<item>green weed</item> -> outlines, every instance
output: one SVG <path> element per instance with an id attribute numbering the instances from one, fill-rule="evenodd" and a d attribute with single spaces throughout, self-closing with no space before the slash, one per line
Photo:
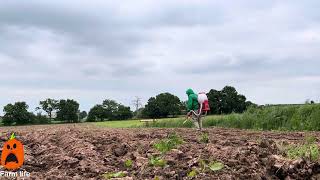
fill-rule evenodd
<path id="1" fill-rule="evenodd" d="M 201 134 L 200 138 L 200 142 L 205 143 L 209 143 L 209 138 L 208 133 L 205 132 Z"/>
<path id="2" fill-rule="evenodd" d="M 192 178 L 193 178 L 197 175 L 197 171 L 194 169 L 188 173 L 187 176 L 187 177 Z"/>
<path id="3" fill-rule="evenodd" d="M 130 159 L 129 159 L 124 162 L 124 166 L 127 168 L 132 168 L 133 164 L 132 160 Z"/>
<path id="4" fill-rule="evenodd" d="M 172 149 L 176 148 L 179 145 L 183 143 L 183 142 L 182 138 L 175 134 L 170 134 L 168 137 L 168 138 L 163 139 L 154 144 L 153 147 L 163 154 L 164 154 Z"/>
<path id="5" fill-rule="evenodd" d="M 220 162 L 216 161 L 212 161 L 208 163 L 204 160 L 199 160 L 199 167 L 201 171 L 201 172 L 205 172 L 206 170 L 217 171 L 218 171 L 224 168 L 224 164 Z"/>
<path id="6" fill-rule="evenodd" d="M 218 171 L 224 168 L 224 164 L 220 162 L 211 162 L 208 166 L 210 170 L 214 171 Z"/>
<path id="7" fill-rule="evenodd" d="M 160 157 L 153 157 L 153 155 L 149 161 L 150 165 L 158 167 L 164 167 L 168 164 L 167 163 L 165 160 Z"/>

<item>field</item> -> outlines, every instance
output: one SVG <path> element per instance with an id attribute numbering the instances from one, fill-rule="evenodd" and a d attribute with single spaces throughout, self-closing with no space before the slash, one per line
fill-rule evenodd
<path id="1" fill-rule="evenodd" d="M 156 122 L 150 122 L 147 124 L 144 122 L 140 122 L 140 120 L 131 120 L 113 121 L 109 121 L 95 122 L 94 124 L 100 127 L 117 128 L 128 128 L 147 127 L 168 128 L 192 128 L 193 124 L 191 120 L 185 121 L 186 120 L 184 116 L 183 117 L 171 118 L 165 118 L 159 119 L 158 118 Z M 242 115 L 238 114 L 232 114 L 230 115 L 209 115 L 204 118 L 203 122 L 203 126 L 206 127 L 210 127 L 216 125 L 215 122 L 219 121 L 220 120 L 226 120 L 230 118 L 231 117 L 239 117 Z M 147 119 L 150 120 L 152 119 Z"/>
<path id="2" fill-rule="evenodd" d="M 1 128 L 1 147 L 8 138 L 11 132 L 15 132 L 18 139 L 23 142 L 25 151 L 25 162 L 22 168 L 31 173 L 32 179 L 103 179 L 109 177 L 121 177 L 125 179 L 282 179 L 286 178 L 297 179 L 320 179 L 320 171 L 319 158 L 312 161 L 307 158 L 295 160 L 287 158 L 284 154 L 284 147 L 288 147 L 292 144 L 303 144 L 306 137 L 315 137 L 314 142 L 319 147 L 319 132 L 279 132 L 213 128 L 205 128 L 206 135 L 191 128 L 109 128 L 93 123 L 83 123 L 81 124 L 66 124 L 25 126 Z M 167 142 L 172 136 L 180 138 L 179 143 L 165 151 L 161 151 L 160 142 Z M 115 127 L 117 122 L 112 122 Z M 176 141 L 171 140 L 171 145 Z M 132 121 L 133 125 L 138 121 Z"/>

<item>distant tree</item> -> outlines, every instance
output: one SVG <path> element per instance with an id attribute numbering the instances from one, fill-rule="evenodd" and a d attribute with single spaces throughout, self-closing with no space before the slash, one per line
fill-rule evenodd
<path id="1" fill-rule="evenodd" d="M 226 86 L 222 89 L 221 94 L 222 92 L 222 106 L 221 108 L 223 113 L 227 113 L 225 114 L 231 113 L 236 111 L 237 105 L 238 94 L 235 88 L 230 86 Z"/>
<path id="2" fill-rule="evenodd" d="M 152 118 L 166 117 L 170 115 L 173 116 L 175 116 L 181 114 L 181 110 L 183 106 L 183 105 L 178 97 L 173 95 L 169 93 L 162 93 L 158 95 L 155 98 L 153 97 L 150 98 L 142 113 L 144 116 Z"/>
<path id="3" fill-rule="evenodd" d="M 213 89 L 211 89 L 207 95 L 208 97 L 210 108 L 211 115 L 212 114 L 221 114 L 222 112 L 222 97 L 221 92 Z"/>
<path id="4" fill-rule="evenodd" d="M 130 107 L 127 107 L 123 105 L 119 104 L 116 112 L 114 116 L 115 116 L 115 119 L 119 120 L 123 120 L 132 118 L 133 116 L 133 114 L 131 110 L 130 111 Z"/>
<path id="5" fill-rule="evenodd" d="M 39 109 L 41 109 L 45 111 L 47 113 L 50 120 L 52 119 L 52 112 L 56 110 L 58 107 L 58 100 L 56 100 L 48 98 L 49 99 L 43 100 L 45 101 L 40 101 L 40 107 L 36 108 Z"/>
<path id="6" fill-rule="evenodd" d="M 57 119 L 68 122 L 78 122 L 78 113 L 77 115 L 79 108 L 79 103 L 74 100 L 66 99 L 68 100 L 60 100 L 57 107 L 58 111 L 57 112 Z"/>
<path id="7" fill-rule="evenodd" d="M 15 123 L 18 125 L 31 123 L 31 115 L 33 114 L 27 111 L 28 107 L 28 105 L 24 102 L 17 102 L 14 104 L 9 104 L 4 107 L 3 112 L 4 110 L 3 123 L 5 125 L 11 125 Z"/>
<path id="8" fill-rule="evenodd" d="M 252 102 L 248 103 L 247 104 L 246 98 L 244 95 L 238 94 L 238 93 L 234 87 L 230 86 L 226 86 L 220 91 L 216 91 L 218 90 L 211 89 L 207 95 L 209 100 L 210 110 L 211 108 L 210 113 L 213 114 L 228 114 L 233 112 L 240 113 L 241 113 L 246 110 L 249 105 L 253 104 Z"/>
<path id="9" fill-rule="evenodd" d="M 79 116 L 80 120 L 86 118 L 87 116 L 87 112 L 85 111 L 83 111 L 79 113 Z"/>
<path id="10" fill-rule="evenodd" d="M 88 116 L 87 121 L 92 121 L 101 120 L 99 121 L 108 120 L 121 120 L 133 118 L 131 117 L 133 116 L 132 112 L 129 107 L 122 105 L 113 100 L 107 99 L 103 101 L 102 105 L 99 104 L 90 109 Z"/>
<path id="11" fill-rule="evenodd" d="M 155 97 L 151 97 L 148 101 L 142 113 L 144 117 L 154 118 L 158 118 L 161 117 L 160 110 L 159 106 L 158 105 Z"/>
<path id="12" fill-rule="evenodd" d="M 103 106 L 104 105 L 96 105 L 92 108 L 91 108 L 88 114 L 87 121 L 92 122 L 93 122 L 97 120 L 103 121 L 106 116 L 105 114 L 105 110 Z"/>
<path id="13" fill-rule="evenodd" d="M 105 110 L 105 118 L 110 119 L 115 119 L 115 116 L 114 116 L 116 112 L 119 105 L 115 100 L 105 99 L 107 100 L 104 100 L 102 104 Z"/>
<path id="14" fill-rule="evenodd" d="M 181 104 L 180 99 L 176 96 L 169 93 L 162 93 L 156 96 L 157 105 L 159 106 L 160 114 L 161 117 L 166 117 L 169 115 L 175 116 L 180 114 L 181 110 Z"/>
<path id="15" fill-rule="evenodd" d="M 245 111 L 246 109 L 246 97 L 244 95 L 238 94 L 237 98 L 235 103 L 236 103 L 235 105 L 234 112 L 239 113 L 241 113 Z"/>

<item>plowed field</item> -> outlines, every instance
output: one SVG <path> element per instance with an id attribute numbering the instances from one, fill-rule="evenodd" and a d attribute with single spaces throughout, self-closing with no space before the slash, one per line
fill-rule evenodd
<path id="1" fill-rule="evenodd" d="M 307 160 L 290 160 L 283 157 L 279 149 L 278 143 L 301 143 L 304 139 L 306 133 L 298 132 L 291 133 L 283 132 L 264 132 L 217 128 L 211 128 L 205 129 L 209 136 L 209 143 L 201 143 L 199 139 L 201 133 L 193 129 L 159 129 L 155 128 L 143 129 L 139 128 L 125 129 L 102 128 L 89 124 L 70 124 L 64 125 L 25 126 L 1 128 L 1 148 L 11 132 L 15 132 L 16 138 L 24 144 L 25 154 L 25 162 L 21 169 L 31 173 L 31 179 L 103 179 L 102 175 L 106 172 L 118 172 L 123 171 L 127 175 L 122 179 L 160 179 L 284 179 L 320 179 L 320 166 L 318 162 L 311 162 Z M 168 164 L 164 167 L 155 167 L 150 165 L 150 158 L 160 154 L 152 145 L 161 139 L 166 138 L 170 133 L 175 133 L 183 139 L 184 143 L 165 154 L 163 158 Z M 224 164 L 224 168 L 217 171 L 201 170 L 201 161 L 208 162 L 217 161 Z M 123 163 L 130 158 L 134 164 L 131 168 L 126 168 Z M 193 170 L 197 171 L 197 175 L 188 177 L 188 173 Z M 320 133 L 313 133 L 319 143 Z"/>

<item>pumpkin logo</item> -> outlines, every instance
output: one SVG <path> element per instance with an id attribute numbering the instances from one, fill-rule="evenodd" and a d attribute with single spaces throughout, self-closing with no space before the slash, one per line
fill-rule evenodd
<path id="1" fill-rule="evenodd" d="M 7 142 L 5 142 L 2 150 L 1 159 L 1 163 L 6 169 L 13 170 L 17 169 L 21 167 L 24 161 L 24 151 L 23 144 L 15 138 L 15 136 L 13 132 L 10 138 Z"/>

